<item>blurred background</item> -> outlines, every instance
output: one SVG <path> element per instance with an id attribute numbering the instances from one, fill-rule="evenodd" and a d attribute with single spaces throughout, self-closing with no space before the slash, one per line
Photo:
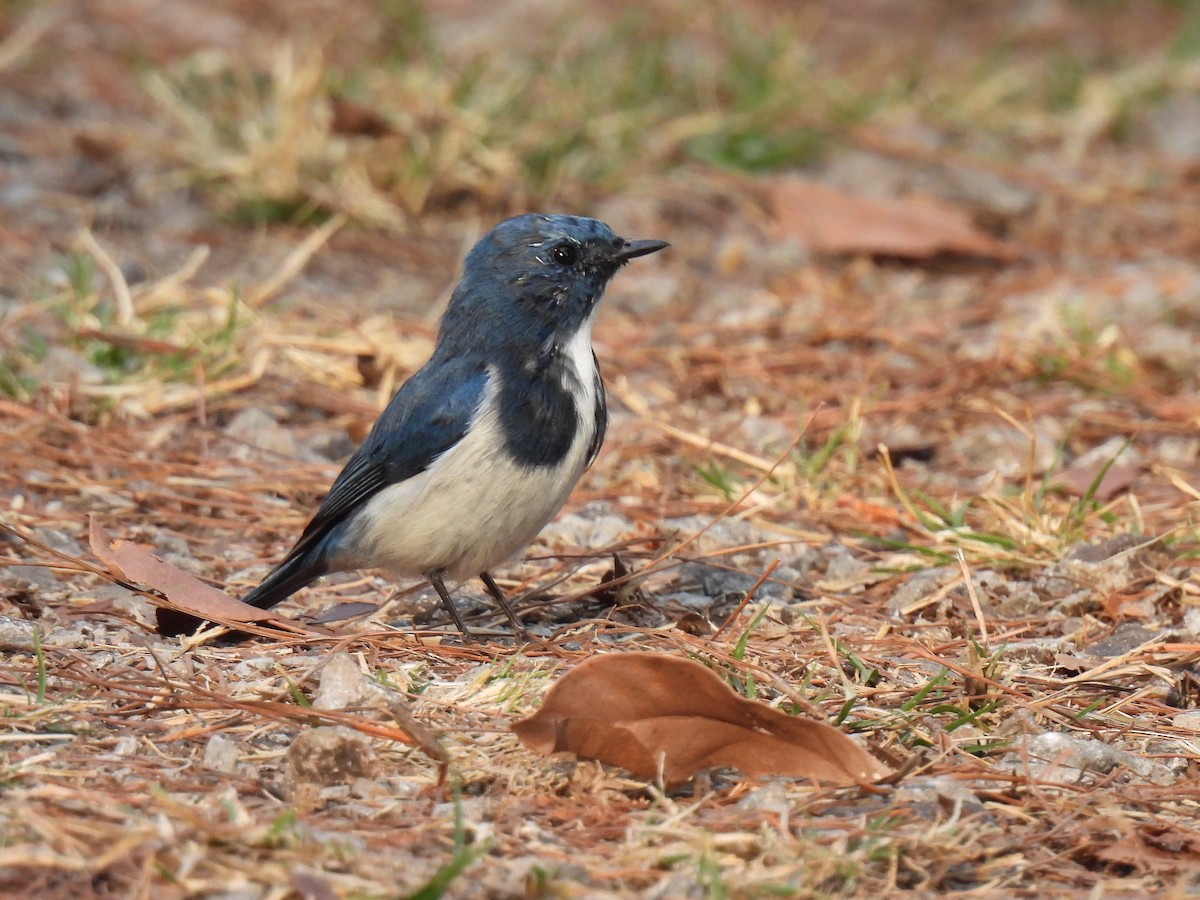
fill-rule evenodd
<path id="1" fill-rule="evenodd" d="M 1105 0 L 892 3 L 879 0 L 647 0 L 607 3 L 380 0 L 7 2 L 0 5 L 0 392 L 12 409 L 48 409 L 89 424 L 118 424 L 165 416 L 221 430 L 251 406 L 256 417 L 232 435 L 313 462 L 341 458 L 397 384 L 422 362 L 463 253 L 498 218 L 527 210 L 596 214 L 624 235 L 670 239 L 673 253 L 622 274 L 596 336 L 617 403 L 614 440 L 665 465 L 669 497 L 727 496 L 748 478 L 744 459 L 703 449 L 713 439 L 760 462 L 782 451 L 802 427 L 799 504 L 835 525 L 846 494 L 885 496 L 892 490 L 862 465 L 881 441 L 917 469 L 925 490 L 980 493 L 987 477 L 1017 479 L 1078 458 L 1138 432 L 1136 479 L 1157 460 L 1194 467 L 1197 351 L 1200 178 L 1200 3 Z"/>
<path id="2" fill-rule="evenodd" d="M 149 232 L 129 252 L 151 271 L 167 263 L 172 237 L 221 243 L 211 231 L 318 224 L 341 212 L 362 228 L 412 233 L 428 222 L 477 216 L 486 221 L 531 208 L 593 209 L 617 196 L 659 214 L 695 220 L 704 210 L 688 206 L 695 181 L 726 177 L 725 192 L 798 171 L 871 195 L 931 194 L 955 202 L 992 234 L 1055 241 L 1043 249 L 1074 253 L 1136 230 L 1127 215 L 1128 199 L 1193 167 L 1200 156 L 1200 6 L 1188 1 L 1030 0 L 1015 3 L 955 2 L 656 0 L 612 3 L 373 0 L 273 2 L 112 0 L 51 3 L 8 0 L 0 7 L 4 262 L 10 284 L 34 254 L 82 223 L 123 244 L 127 233 Z M 1037 229 L 1067 201 L 1088 205 L 1087 223 L 1056 220 L 1053 239 Z M 701 224 L 708 231 L 731 224 L 719 209 Z"/>

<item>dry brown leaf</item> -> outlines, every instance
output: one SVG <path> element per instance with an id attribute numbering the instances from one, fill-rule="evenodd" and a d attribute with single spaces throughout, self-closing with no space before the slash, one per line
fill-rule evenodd
<path id="1" fill-rule="evenodd" d="M 1078 496 L 1085 496 L 1095 487 L 1093 495 L 1097 500 L 1106 501 L 1129 488 L 1146 471 L 1143 466 L 1136 464 L 1110 466 L 1096 485 L 1096 480 L 1107 463 L 1102 461 L 1078 467 L 1069 468 L 1053 479 L 1052 486 Z"/>
<path id="2" fill-rule="evenodd" d="M 1143 827 L 1139 833 L 1127 835 L 1113 843 L 1096 851 L 1096 857 L 1105 862 L 1130 867 L 1140 872 L 1174 873 L 1183 870 L 1194 870 L 1200 867 L 1200 834 L 1173 829 L 1156 829 Z"/>
<path id="3" fill-rule="evenodd" d="M 697 662 L 654 653 L 620 653 L 593 657 L 575 668 L 552 687 L 538 712 L 510 727 L 529 748 L 545 754 L 564 751 L 624 768 L 641 778 L 661 778 L 668 786 L 685 780 L 703 768 L 734 767 L 751 776 L 783 775 L 836 784 L 873 783 L 889 774 L 889 770 L 845 734 L 825 723 L 787 715 L 764 704 L 741 698 L 715 674 Z"/>
<path id="4" fill-rule="evenodd" d="M 835 254 L 863 253 L 914 259 L 925 259 L 946 253 L 1008 261 L 1018 258 L 1019 254 L 1012 246 L 979 230 L 962 211 L 926 198 L 886 199 L 857 196 L 823 185 L 799 179 L 781 179 L 770 186 L 775 224 L 781 234 L 799 239 L 807 248 L 816 253 Z"/>
<path id="5" fill-rule="evenodd" d="M 297 623 L 276 614 L 247 605 L 164 561 L 145 547 L 125 540 L 114 540 L 93 515 L 89 520 L 89 542 L 92 552 L 116 575 L 154 589 L 163 595 L 167 602 L 158 609 L 160 631 L 166 634 L 176 634 L 194 630 L 201 620 L 231 624 L 265 623 L 302 633 L 307 631 Z"/>

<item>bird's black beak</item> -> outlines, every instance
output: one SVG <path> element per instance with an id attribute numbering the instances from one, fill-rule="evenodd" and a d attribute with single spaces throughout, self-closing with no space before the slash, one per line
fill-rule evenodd
<path id="1" fill-rule="evenodd" d="M 626 240 L 615 255 L 617 261 L 624 262 L 634 258 L 657 252 L 670 246 L 669 242 L 658 240 L 636 240 L 632 241 Z"/>

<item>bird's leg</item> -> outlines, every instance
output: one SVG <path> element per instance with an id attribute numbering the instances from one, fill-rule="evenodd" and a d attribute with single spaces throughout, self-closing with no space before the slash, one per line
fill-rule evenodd
<path id="1" fill-rule="evenodd" d="M 455 605 L 452 598 L 443 581 L 443 573 L 434 571 L 426 576 L 438 594 L 444 607 L 449 614 L 466 642 L 474 642 L 475 638 L 464 622 Z"/>
<path id="2" fill-rule="evenodd" d="M 513 626 L 517 636 L 528 637 L 528 632 L 524 625 L 520 622 L 502 590 L 488 572 L 484 571 L 477 576 L 482 580 L 488 592 L 498 603 Z"/>

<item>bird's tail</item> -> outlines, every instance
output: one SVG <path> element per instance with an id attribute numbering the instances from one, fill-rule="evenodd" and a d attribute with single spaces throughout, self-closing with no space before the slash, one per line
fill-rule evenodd
<path id="1" fill-rule="evenodd" d="M 267 576 L 260 584 L 245 595 L 241 600 L 246 604 L 263 609 L 268 609 L 283 601 L 295 592 L 321 577 L 329 571 L 320 555 L 308 553 L 301 553 L 288 557 Z"/>

